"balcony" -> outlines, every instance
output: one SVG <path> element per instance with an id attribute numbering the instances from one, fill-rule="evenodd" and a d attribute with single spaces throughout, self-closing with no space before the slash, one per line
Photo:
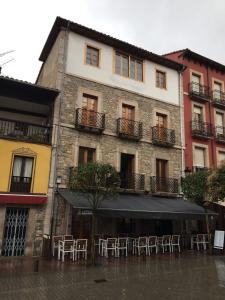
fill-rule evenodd
<path id="1" fill-rule="evenodd" d="M 118 118 L 120 119 L 117 119 L 117 135 L 122 138 L 129 139 L 137 141 L 141 139 L 142 137 L 143 131 L 142 126 L 142 122 L 135 121 L 122 118 Z"/>
<path id="2" fill-rule="evenodd" d="M 194 82 L 190 82 L 192 83 L 189 83 L 189 95 L 191 99 L 201 102 L 205 102 L 210 100 L 210 91 L 208 86 L 205 86 Z"/>
<path id="3" fill-rule="evenodd" d="M 212 128 L 210 123 L 200 121 L 196 120 L 197 121 L 193 120 L 195 121 L 191 121 L 191 130 L 192 136 L 197 138 L 204 139 L 209 139 L 212 135 Z"/>
<path id="4" fill-rule="evenodd" d="M 18 140 L 35 143 L 46 144 L 50 144 L 51 140 L 51 129 L 50 127 L 33 124 L 19 121 L 16 121 L 0 118 L 0 138 L 4 138 L 9 139 Z"/>
<path id="5" fill-rule="evenodd" d="M 30 193 L 31 185 L 32 178 L 28 177 L 14 176 L 12 176 L 11 181 L 10 192 L 26 193 Z"/>
<path id="6" fill-rule="evenodd" d="M 212 93 L 212 102 L 215 107 L 224 108 L 225 108 L 225 92 L 220 91 L 218 90 L 214 90 Z"/>
<path id="7" fill-rule="evenodd" d="M 225 144 L 225 127 L 220 126 L 216 126 L 215 129 L 215 138 L 216 142 L 220 143 Z"/>
<path id="8" fill-rule="evenodd" d="M 203 171 L 207 171 L 211 170 L 207 167 L 201 166 L 193 166 L 192 169 L 193 174 L 194 173 Z"/>
<path id="9" fill-rule="evenodd" d="M 153 176 L 151 177 L 150 178 L 150 182 L 151 192 L 154 194 L 178 194 L 179 192 L 179 183 L 178 179 L 173 178 L 159 177 Z"/>
<path id="10" fill-rule="evenodd" d="M 156 126 L 152 127 L 152 143 L 156 145 L 167 147 L 171 147 L 175 145 L 175 130 L 165 128 Z"/>
<path id="11" fill-rule="evenodd" d="M 105 127 L 105 114 L 96 112 L 94 111 L 81 108 L 78 108 L 76 111 L 76 119 L 75 126 L 77 130 L 79 130 L 100 134 L 104 131 Z"/>
<path id="12" fill-rule="evenodd" d="M 126 190 L 130 190 L 138 192 L 139 191 L 144 191 L 145 187 L 145 175 L 143 174 L 131 173 L 128 175 L 129 174 L 120 173 L 120 188 Z"/>

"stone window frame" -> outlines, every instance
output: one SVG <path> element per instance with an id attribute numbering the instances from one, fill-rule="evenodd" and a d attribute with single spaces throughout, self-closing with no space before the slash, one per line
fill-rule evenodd
<path id="1" fill-rule="evenodd" d="M 167 71 L 163 69 L 156 67 L 155 70 L 155 87 L 160 89 L 163 90 L 168 90 L 168 80 Z M 161 86 L 163 87 L 157 85 L 157 73 L 163 73 L 165 76 L 165 86 Z"/>
<path id="2" fill-rule="evenodd" d="M 157 113 L 160 114 L 167 116 L 167 128 L 170 129 L 171 129 L 171 115 L 169 110 L 168 112 L 168 110 L 157 107 L 156 106 L 153 110 L 153 122 L 152 127 L 156 126 L 157 114 Z"/>
<path id="3" fill-rule="evenodd" d="M 189 70 L 190 74 L 190 78 L 189 81 L 191 84 L 192 80 L 192 75 L 195 74 L 199 76 L 200 78 L 200 84 L 203 85 L 204 85 L 204 77 L 203 73 L 193 69 L 191 69 Z"/>
<path id="4" fill-rule="evenodd" d="M 123 105 L 133 106 L 135 110 L 134 119 L 134 121 L 139 121 L 139 113 L 140 113 L 138 101 L 134 100 L 130 100 L 123 98 L 119 98 L 118 101 L 119 101 L 118 106 L 117 118 L 122 118 L 122 109 Z"/>
<path id="5" fill-rule="evenodd" d="M 200 103 L 193 101 L 191 103 L 191 110 L 192 116 L 191 114 L 191 119 L 193 122 L 194 111 L 194 107 L 197 106 L 202 108 L 203 123 L 204 122 L 206 122 L 206 115 L 205 108 L 206 110 L 205 104 Z"/>
<path id="6" fill-rule="evenodd" d="M 223 93 L 224 91 L 224 81 L 216 78 L 214 77 L 212 77 L 212 90 L 215 90 L 214 85 L 214 83 L 218 83 L 221 84 L 222 90 Z"/>
<path id="7" fill-rule="evenodd" d="M 156 176 L 156 161 L 157 159 L 166 160 L 168 162 L 167 165 L 167 174 L 168 178 L 173 177 L 175 176 L 171 174 L 174 174 L 172 164 L 170 163 L 171 161 L 168 156 L 168 153 L 155 153 L 155 151 L 154 150 L 152 157 L 152 166 L 151 171 L 152 169 L 152 174 L 149 176 Z"/>
<path id="8" fill-rule="evenodd" d="M 97 97 L 97 112 L 101 113 L 102 111 L 102 107 L 103 99 L 102 93 L 92 89 L 83 87 L 79 87 L 78 90 L 78 94 L 77 101 L 75 103 L 75 110 L 79 108 L 82 108 L 83 94 L 88 94 Z"/>
<path id="9" fill-rule="evenodd" d="M 219 113 L 223 115 L 223 127 L 225 127 L 225 111 L 223 109 L 215 108 L 214 111 L 214 125 L 217 126 L 216 121 L 216 114 Z"/>
<path id="10" fill-rule="evenodd" d="M 37 160 L 37 153 L 33 151 L 29 148 L 27 148 L 21 147 L 23 148 L 19 148 L 12 151 L 10 166 L 8 181 L 8 189 L 7 187 L 8 192 L 10 192 L 11 182 L 13 170 L 13 168 L 15 156 L 26 157 L 28 157 L 33 158 L 32 175 L 32 180 L 31 184 L 30 191 L 29 193 L 33 193 L 34 183 L 35 179 L 35 175 Z"/>
<path id="11" fill-rule="evenodd" d="M 73 167 L 78 167 L 79 159 L 79 147 L 90 148 L 96 149 L 95 150 L 95 156 L 96 162 L 101 161 L 102 156 L 101 152 L 100 145 L 94 142 L 90 141 L 81 141 L 79 138 L 79 144 L 77 139 L 74 148 L 74 154 Z"/>
<path id="12" fill-rule="evenodd" d="M 138 156 L 139 158 L 138 151 L 139 150 L 134 149 L 130 149 L 128 150 L 122 146 L 118 147 L 117 146 L 116 153 L 116 162 L 115 167 L 118 172 L 120 172 L 121 159 L 121 155 L 122 153 L 127 154 L 134 155 L 134 171 L 135 173 L 139 173 L 139 161 Z M 143 172 L 142 174 L 144 174 Z"/>
<path id="13" fill-rule="evenodd" d="M 220 147 L 216 147 L 216 164 L 218 168 L 220 166 L 219 161 L 219 152 L 221 152 L 225 153 L 225 148 Z"/>
<path id="14" fill-rule="evenodd" d="M 192 165 L 195 166 L 196 166 L 195 161 L 195 148 L 198 147 L 196 148 L 200 148 L 204 149 L 205 153 L 205 166 L 203 167 L 209 168 L 209 149 L 208 145 L 194 142 L 192 144 Z"/>

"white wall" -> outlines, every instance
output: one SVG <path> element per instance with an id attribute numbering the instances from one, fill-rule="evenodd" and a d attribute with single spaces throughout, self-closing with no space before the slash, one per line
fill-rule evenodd
<path id="1" fill-rule="evenodd" d="M 118 75 L 113 73 L 113 48 L 106 45 L 84 37 L 74 33 L 70 33 L 69 36 L 68 52 L 67 58 L 66 73 L 82 77 L 112 86 L 118 87 L 156 99 L 179 105 L 179 94 L 178 89 L 179 83 L 179 79 L 177 71 L 165 67 L 149 61 L 144 61 L 144 82 L 141 82 Z M 86 43 L 101 49 L 100 53 L 100 68 L 88 65 L 85 64 L 85 51 Z M 167 90 L 155 87 L 155 69 L 159 69 L 167 73 Z"/>

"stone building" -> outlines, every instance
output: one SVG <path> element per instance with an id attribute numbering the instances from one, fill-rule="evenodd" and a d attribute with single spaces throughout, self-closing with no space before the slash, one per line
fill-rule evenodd
<path id="1" fill-rule="evenodd" d="M 154 232 L 159 233 L 163 230 L 171 233 L 176 226 L 175 222 L 171 221 L 176 209 L 169 207 L 171 203 L 187 205 L 182 199 L 175 199 L 179 194 L 179 184 L 184 168 L 183 153 L 184 149 L 183 140 L 182 73 L 184 69 L 183 65 L 112 37 L 61 18 L 57 17 L 40 55 L 40 59 L 43 63 L 37 79 L 37 83 L 45 86 L 59 89 L 61 93 L 55 103 L 52 165 L 49 190 L 48 215 L 46 219 L 46 229 L 53 215 L 53 234 L 71 233 L 75 235 L 88 235 L 89 229 L 89 214 L 72 202 L 76 200 L 76 195 L 70 199 L 66 190 L 69 178 L 69 169 L 83 163 L 94 160 L 112 164 L 120 172 L 121 180 L 121 190 L 135 197 L 136 204 L 143 196 L 148 203 L 162 203 L 159 209 L 145 220 L 132 220 L 132 216 L 127 215 L 117 218 L 112 215 L 107 219 L 102 218 L 99 227 L 107 232 L 146 231 L 151 227 Z M 121 199 L 126 198 L 126 194 L 120 194 Z M 56 181 L 59 190 L 55 193 Z M 180 213 L 186 216 L 181 207 Z M 195 216 L 202 213 L 195 211 Z M 192 207 L 192 212 L 196 209 Z"/>

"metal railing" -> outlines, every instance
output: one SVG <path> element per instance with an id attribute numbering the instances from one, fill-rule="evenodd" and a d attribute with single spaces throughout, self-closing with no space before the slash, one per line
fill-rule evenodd
<path id="1" fill-rule="evenodd" d="M 130 173 L 131 174 L 120 173 L 120 188 L 124 189 L 128 189 L 138 191 L 143 191 L 145 188 L 145 176 L 144 174 Z"/>
<path id="2" fill-rule="evenodd" d="M 194 120 L 192 121 L 191 122 L 191 131 L 193 136 L 199 137 L 208 138 L 212 136 L 212 127 L 210 123 L 204 122 L 198 120 Z"/>
<path id="3" fill-rule="evenodd" d="M 178 193 L 179 191 L 179 183 L 178 179 L 172 178 L 170 178 L 153 176 L 151 177 L 150 178 L 150 182 L 151 192 L 154 193 L 160 192 L 171 193 Z"/>
<path id="4" fill-rule="evenodd" d="M 220 106 L 225 107 L 225 92 L 219 91 L 220 90 L 215 90 L 212 92 L 212 96 L 213 104 L 216 105 Z"/>
<path id="5" fill-rule="evenodd" d="M 155 144 L 157 144 L 165 146 L 172 146 L 174 145 L 176 141 L 175 134 L 175 130 L 165 128 L 156 126 L 155 126 L 153 127 L 152 128 L 152 142 Z"/>
<path id="6" fill-rule="evenodd" d="M 1 118 L 0 119 L 0 137 L 3 138 L 8 138 L 17 140 L 21 140 L 31 142 L 49 144 L 51 140 L 51 128 L 46 126 L 38 125 L 25 122 L 17 121 Z"/>
<path id="7" fill-rule="evenodd" d="M 225 143 L 225 127 L 219 126 L 215 126 L 215 138 L 217 142 Z"/>
<path id="8" fill-rule="evenodd" d="M 84 130 L 92 131 L 94 132 L 101 133 L 105 128 L 105 115 L 104 113 L 100 113 L 92 110 L 82 109 L 84 108 L 78 108 L 76 111 L 76 120 L 75 124 L 77 129 Z"/>
<path id="9" fill-rule="evenodd" d="M 189 92 L 190 96 L 198 98 L 201 98 L 203 100 L 209 100 L 210 98 L 210 90 L 208 86 L 202 85 L 198 83 L 192 82 L 190 83 L 189 84 Z"/>
<path id="10" fill-rule="evenodd" d="M 142 122 L 121 118 L 117 119 L 117 133 L 119 137 L 125 138 L 139 140 L 142 138 L 143 133 Z"/>
<path id="11" fill-rule="evenodd" d="M 193 166 L 192 168 L 192 172 L 197 173 L 195 172 L 208 171 L 211 170 L 207 167 L 201 166 Z"/>
<path id="12" fill-rule="evenodd" d="M 10 192 L 28 193 L 30 193 L 32 178 L 30 177 L 12 176 L 11 181 Z"/>

